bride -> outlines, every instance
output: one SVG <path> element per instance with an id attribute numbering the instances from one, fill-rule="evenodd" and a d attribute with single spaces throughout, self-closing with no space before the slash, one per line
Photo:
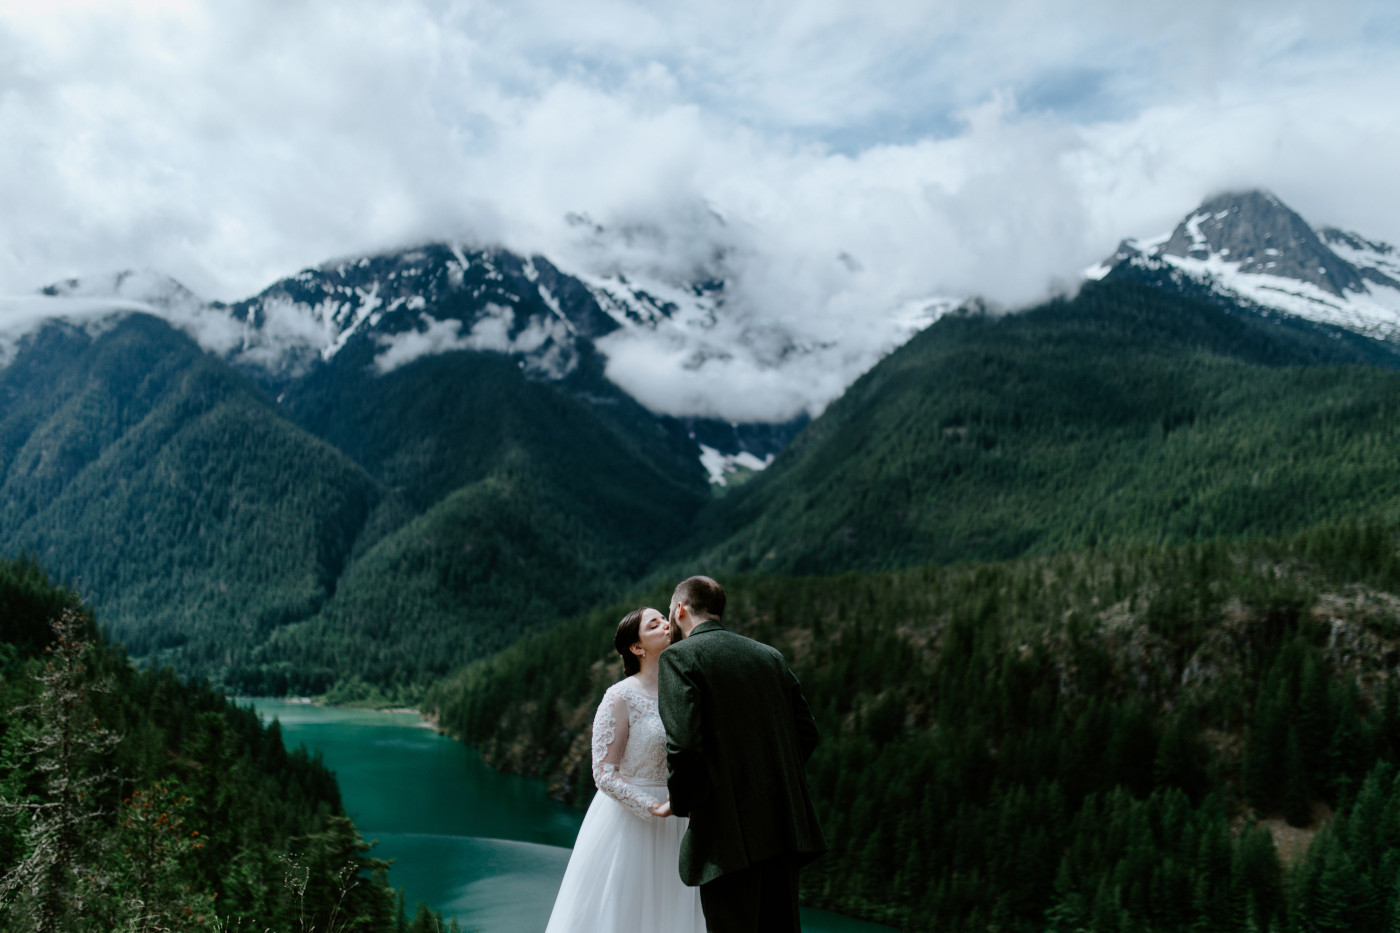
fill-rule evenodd
<path id="1" fill-rule="evenodd" d="M 705 926 L 697 888 L 684 886 L 679 877 L 679 848 L 689 820 L 670 816 L 664 731 L 657 707 L 658 656 L 670 643 L 671 625 L 656 609 L 644 608 L 629 613 L 618 625 L 614 643 L 628 676 L 607 690 L 595 715 L 592 742 L 592 773 L 598 789 L 581 826 L 545 933 L 703 933 Z"/>

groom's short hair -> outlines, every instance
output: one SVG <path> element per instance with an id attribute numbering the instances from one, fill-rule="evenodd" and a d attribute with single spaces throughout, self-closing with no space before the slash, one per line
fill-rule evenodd
<path id="1" fill-rule="evenodd" d="M 712 578 L 705 576 L 693 576 L 678 584 L 673 597 L 673 602 L 686 604 L 693 614 L 718 620 L 722 619 L 726 603 L 726 595 L 722 586 Z"/>

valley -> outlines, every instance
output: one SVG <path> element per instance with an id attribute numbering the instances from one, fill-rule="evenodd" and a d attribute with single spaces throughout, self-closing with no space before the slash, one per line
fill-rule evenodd
<path id="1" fill-rule="evenodd" d="M 797 340 L 775 356 L 768 422 L 671 407 L 717 352 L 713 328 L 736 328 L 724 280 L 654 281 L 564 272 L 543 257 L 437 243 L 310 268 L 236 304 L 205 303 L 168 282 L 139 277 L 52 285 L 55 316 L 11 333 L 0 386 L 0 555 L 40 564 L 91 604 L 101 628 L 142 666 L 259 697 L 318 695 L 341 704 L 420 707 L 497 768 L 542 779 L 550 797 L 577 807 L 591 799 L 586 730 L 599 695 L 620 673 L 608 662 L 611 626 L 636 604 L 664 605 L 675 580 L 702 569 L 731 588 L 734 628 L 780 647 L 804 683 L 824 737 L 810 772 L 834 851 L 802 876 L 805 903 L 909 930 L 1182 929 L 1238 924 L 1373 928 L 1393 918 L 1397 688 L 1400 496 L 1400 352 L 1389 328 L 1390 248 L 1329 228 L 1313 229 L 1274 198 L 1255 192 L 1208 201 L 1159 242 L 1128 242 L 1073 293 L 1007 314 L 975 300 L 928 304 L 918 333 L 890 336 L 836 396 L 792 402 L 826 349 Z M 648 341 L 679 375 L 648 369 L 656 388 L 618 374 L 621 341 Z M 1277 845 L 1283 826 L 1308 844 Z M 1295 314 L 1316 290 L 1321 311 Z"/>

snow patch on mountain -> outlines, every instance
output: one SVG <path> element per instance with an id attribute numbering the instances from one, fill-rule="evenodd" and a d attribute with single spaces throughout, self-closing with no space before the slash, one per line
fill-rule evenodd
<path id="1" fill-rule="evenodd" d="M 897 307 L 888 320 L 896 333 L 903 332 L 910 336 L 926 328 L 941 317 L 966 303 L 963 299 L 947 298 L 922 298 L 907 301 Z"/>
<path id="2" fill-rule="evenodd" d="M 1265 273 L 1248 273 L 1240 271 L 1241 264 L 1217 253 L 1203 260 L 1164 257 L 1168 263 L 1199 279 L 1215 283 L 1218 287 L 1255 304 L 1311 320 L 1343 327 L 1365 335 L 1384 339 L 1400 335 L 1400 289 L 1368 282 L 1363 291 L 1344 291 L 1341 297 L 1311 283 Z"/>
<path id="3" fill-rule="evenodd" d="M 745 278 L 754 269 L 732 261 L 733 248 L 718 240 L 699 248 L 656 238 L 641 228 L 618 233 L 630 244 L 622 264 L 613 250 L 575 254 L 567 270 L 540 256 L 518 256 L 504 249 L 451 242 L 422 244 L 404 250 L 338 260 L 301 271 L 232 306 L 209 305 L 163 276 L 130 273 L 53 285 L 52 292 L 134 302 L 190 332 L 210 352 L 276 380 L 297 378 L 315 366 L 333 362 L 355 341 L 370 340 L 374 370 L 384 375 L 423 357 L 467 349 L 510 354 L 531 377 L 558 381 L 577 373 L 581 358 L 597 350 L 606 378 L 657 414 L 747 423 L 784 424 L 799 416 L 815 416 L 878 360 L 960 302 L 946 298 L 900 300 L 887 307 L 868 307 L 856 299 L 839 313 L 766 298 Z M 854 260 L 847 256 L 833 259 L 833 275 L 851 276 Z"/>
<path id="4" fill-rule="evenodd" d="M 654 330 L 666 322 L 688 329 L 710 329 L 716 325 L 718 308 L 723 302 L 721 285 L 711 285 L 709 289 L 699 286 L 686 287 L 657 280 L 641 282 L 620 273 L 609 275 L 596 275 L 583 271 L 573 271 L 573 276 L 585 284 L 602 310 L 623 328 L 642 327 Z"/>
<path id="5" fill-rule="evenodd" d="M 1241 261 L 1231 261 L 1227 254 L 1213 253 L 1204 258 L 1154 256 L 1144 251 L 1143 255 L 1126 259 L 1130 263 L 1150 267 L 1154 264 L 1170 266 L 1218 291 L 1265 308 L 1324 323 L 1340 326 L 1368 336 L 1384 339 L 1400 338 L 1400 288 L 1368 281 L 1361 291 L 1345 291 L 1339 296 L 1308 282 L 1264 272 L 1251 273 L 1241 271 Z M 1086 278 L 1099 279 L 1107 275 L 1114 266 L 1102 263 L 1085 271 Z"/>
<path id="6" fill-rule="evenodd" d="M 1333 228 L 1314 229 L 1273 195 L 1257 191 L 1215 197 L 1187 216 L 1173 232 L 1148 240 L 1125 239 L 1113 256 L 1084 271 L 1087 279 L 1098 279 L 1130 269 L 1171 270 L 1228 297 L 1262 308 L 1344 328 L 1379 339 L 1400 339 L 1400 259 L 1394 247 Z"/>
<path id="7" fill-rule="evenodd" d="M 1392 287 L 1400 287 L 1400 251 L 1388 244 L 1366 240 L 1357 234 L 1331 227 L 1322 227 L 1317 231 L 1331 251 L 1360 271 L 1363 278 L 1371 281 L 1390 280 Z"/>

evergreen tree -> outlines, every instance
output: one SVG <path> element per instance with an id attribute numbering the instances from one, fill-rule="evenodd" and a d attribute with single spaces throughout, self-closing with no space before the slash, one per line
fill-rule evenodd
<path id="1" fill-rule="evenodd" d="M 123 801 L 118 814 L 115 847 L 119 854 L 115 873 L 121 880 L 119 909 L 125 930 L 131 933 L 160 933 L 171 930 L 201 931 L 218 929 L 214 895 L 197 887 L 192 867 L 195 855 L 205 846 L 205 838 L 190 819 L 194 811 L 191 799 L 176 785 L 158 784 L 134 792 Z"/>
<path id="2" fill-rule="evenodd" d="M 1287 735 L 1283 797 L 1284 816 L 1290 824 L 1297 827 L 1306 827 L 1312 823 L 1312 801 L 1302 749 L 1297 728 L 1290 726 Z"/>
<path id="3" fill-rule="evenodd" d="M 52 624 L 53 639 L 42 671 L 34 676 L 41 688 L 32 706 L 11 713 L 29 713 L 28 753 L 41 784 L 35 799 L 3 801 L 5 809 L 28 818 L 23 835 L 24 859 L 0 881 L 0 909 L 25 920 L 38 933 L 64 933 L 81 927 L 110 880 L 101 862 L 100 799 L 114 775 L 105 768 L 107 756 L 120 739 L 93 715 L 92 697 L 108 685 L 94 682 L 89 672 L 91 623 L 75 609 L 66 607 Z"/>

